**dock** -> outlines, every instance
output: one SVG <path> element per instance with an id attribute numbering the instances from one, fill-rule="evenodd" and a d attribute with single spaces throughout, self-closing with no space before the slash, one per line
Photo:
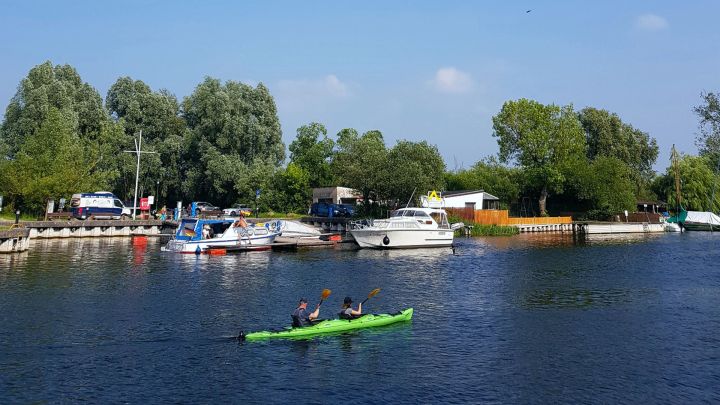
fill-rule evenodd
<path id="1" fill-rule="evenodd" d="M 13 253 L 26 251 L 29 247 L 30 235 L 30 230 L 26 228 L 10 228 L 12 229 L 0 231 L 0 253 Z"/>
<path id="2" fill-rule="evenodd" d="M 319 228 L 326 232 L 349 232 L 351 223 L 357 219 L 342 217 L 304 217 L 299 220 L 302 222 Z"/>
<path id="3" fill-rule="evenodd" d="M 21 228 L 29 230 L 29 237 L 42 239 L 53 238 L 101 237 L 155 236 L 161 236 L 163 226 L 174 227 L 173 223 L 158 220 L 56 220 L 54 221 L 29 221 L 20 223 Z"/>
<path id="4" fill-rule="evenodd" d="M 624 223 L 622 222 L 574 222 L 567 224 L 521 224 L 515 225 L 521 233 L 549 232 L 556 233 L 597 234 L 639 233 L 658 233 L 665 232 L 665 226 L 661 223 L 635 222 Z"/>

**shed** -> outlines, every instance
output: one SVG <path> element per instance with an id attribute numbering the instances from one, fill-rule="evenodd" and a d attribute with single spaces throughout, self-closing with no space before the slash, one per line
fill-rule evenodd
<path id="1" fill-rule="evenodd" d="M 473 210 L 488 209 L 499 209 L 499 198 L 482 190 L 464 190 L 462 191 L 448 191 L 443 193 L 442 196 L 445 201 L 445 207 L 452 208 L 472 208 Z"/>
<path id="2" fill-rule="evenodd" d="M 358 192 L 351 188 L 345 187 L 322 187 L 320 188 L 313 188 L 312 193 L 313 203 L 318 203 L 351 204 L 355 204 L 362 197 Z"/>

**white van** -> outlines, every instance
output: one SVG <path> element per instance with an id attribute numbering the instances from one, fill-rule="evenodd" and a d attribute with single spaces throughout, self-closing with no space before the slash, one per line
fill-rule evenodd
<path id="1" fill-rule="evenodd" d="M 72 216 L 81 219 L 85 219 L 91 216 L 94 218 L 117 219 L 131 216 L 131 210 L 125 207 L 123 203 L 110 192 L 100 191 L 93 193 L 89 193 L 73 194 L 70 204 Z"/>

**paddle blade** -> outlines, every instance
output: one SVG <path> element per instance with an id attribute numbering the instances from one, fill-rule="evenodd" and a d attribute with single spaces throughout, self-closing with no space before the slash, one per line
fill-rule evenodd
<path id="1" fill-rule="evenodd" d="M 331 294 L 331 290 L 329 289 L 324 289 L 322 292 L 321 299 L 324 300 L 328 298 Z"/>
<path id="2" fill-rule="evenodd" d="M 371 298 L 378 294 L 381 290 L 380 288 L 375 288 L 377 289 L 372 290 L 369 294 L 367 298 Z"/>

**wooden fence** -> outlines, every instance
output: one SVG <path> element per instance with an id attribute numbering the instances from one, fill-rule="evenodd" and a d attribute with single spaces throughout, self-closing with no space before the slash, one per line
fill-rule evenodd
<path id="1" fill-rule="evenodd" d="M 447 208 L 446 211 L 451 215 L 457 216 L 466 221 L 482 225 L 497 225 L 502 226 L 525 225 L 543 225 L 566 224 L 572 223 L 572 217 L 568 216 L 556 217 L 509 217 L 509 210 L 474 210 L 471 208 Z"/>

